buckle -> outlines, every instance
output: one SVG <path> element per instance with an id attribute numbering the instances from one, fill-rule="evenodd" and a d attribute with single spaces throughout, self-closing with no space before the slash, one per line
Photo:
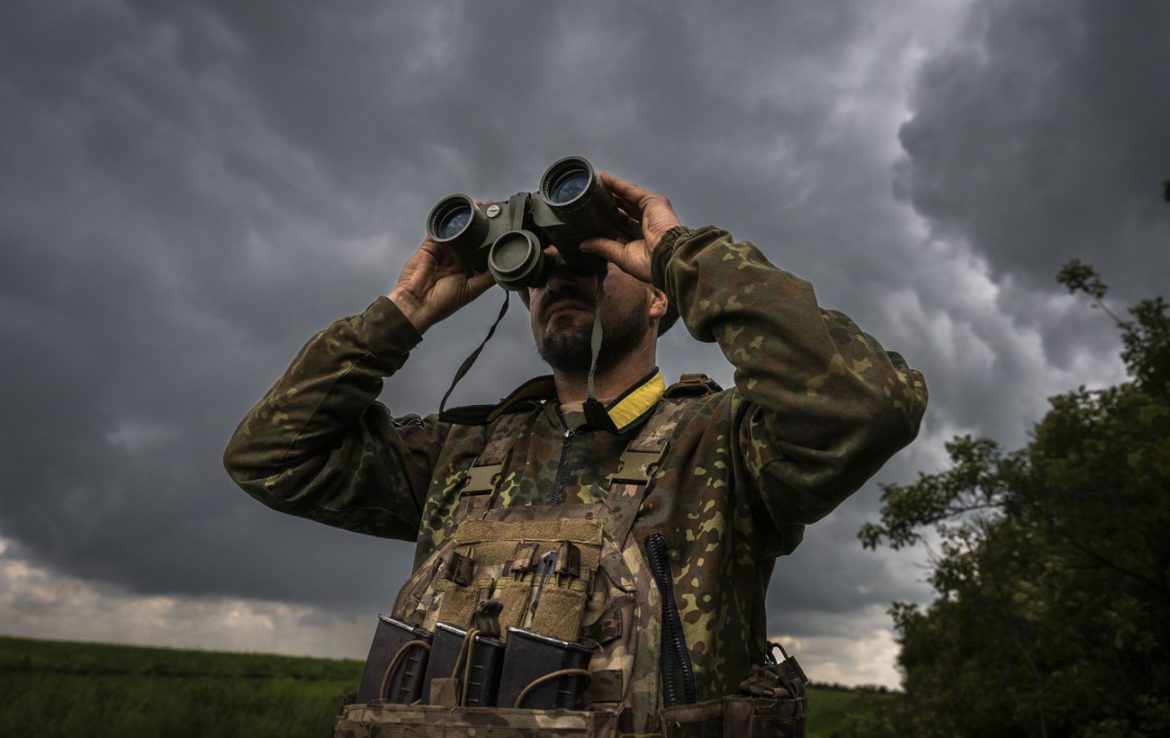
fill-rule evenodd
<path id="1" fill-rule="evenodd" d="M 474 495 L 492 493 L 495 489 L 504 464 L 489 464 L 491 465 L 475 466 L 471 467 L 464 472 L 464 482 L 459 493 L 465 495 Z"/>
<path id="2" fill-rule="evenodd" d="M 658 466 L 665 449 L 650 451 L 642 451 L 627 449 L 621 455 L 617 470 L 609 476 L 610 485 L 619 483 L 645 485 L 649 483 Z"/>

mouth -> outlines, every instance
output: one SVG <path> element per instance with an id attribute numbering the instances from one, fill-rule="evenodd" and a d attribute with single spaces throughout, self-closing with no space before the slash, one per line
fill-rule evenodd
<path id="1" fill-rule="evenodd" d="M 592 308 L 582 303 L 573 300 L 565 299 L 556 302 L 550 306 L 545 311 L 545 320 L 551 319 L 556 314 L 572 310 L 576 310 L 586 312 L 591 312 Z"/>

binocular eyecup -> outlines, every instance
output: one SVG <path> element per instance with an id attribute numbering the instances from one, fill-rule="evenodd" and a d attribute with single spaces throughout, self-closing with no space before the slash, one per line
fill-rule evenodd
<path id="1" fill-rule="evenodd" d="M 490 271 L 498 284 L 506 289 L 515 290 L 544 286 L 554 266 L 543 250 L 554 244 L 569 268 L 583 274 L 599 273 L 605 269 L 604 259 L 581 252 L 580 243 L 585 239 L 598 236 L 616 238 L 622 236 L 622 226 L 613 197 L 585 158 L 572 156 L 555 161 L 541 177 L 538 192 L 520 193 L 505 201 L 480 205 L 467 195 L 457 194 L 442 199 L 432 209 L 427 220 L 427 234 L 433 241 L 450 245 L 463 267 L 473 272 Z"/>

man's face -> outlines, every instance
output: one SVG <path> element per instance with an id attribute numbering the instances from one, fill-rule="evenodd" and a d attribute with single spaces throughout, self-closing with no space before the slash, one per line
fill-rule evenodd
<path id="1" fill-rule="evenodd" d="M 538 353 L 554 369 L 567 372 L 584 372 L 588 370 L 591 358 L 590 343 L 594 314 L 596 278 L 570 272 L 553 248 L 545 253 L 553 256 L 555 267 L 545 287 L 529 289 L 530 320 Z M 598 360 L 598 368 L 602 371 L 646 340 L 647 333 L 654 331 L 661 313 L 653 288 L 609 263 L 604 285 L 602 311 L 603 345 Z"/>

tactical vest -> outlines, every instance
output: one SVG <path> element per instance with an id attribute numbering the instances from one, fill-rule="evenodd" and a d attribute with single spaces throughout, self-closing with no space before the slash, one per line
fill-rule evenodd
<path id="1" fill-rule="evenodd" d="M 496 487 L 517 430 L 531 419 L 527 412 L 505 415 L 496 420 L 485 449 L 465 474 L 452 534 L 421 563 L 399 593 L 389 616 L 381 616 L 356 702 L 343 707 L 335 738 L 387 736 L 609 736 L 629 735 L 773 737 L 804 735 L 806 679 L 793 658 L 754 669 L 741 694 L 698 703 L 686 687 L 690 658 L 684 651 L 664 537 L 653 533 L 641 540 L 630 534 L 640 507 L 654 487 L 655 472 L 689 397 L 667 395 L 628 444 L 600 502 L 594 504 L 497 506 Z"/>

